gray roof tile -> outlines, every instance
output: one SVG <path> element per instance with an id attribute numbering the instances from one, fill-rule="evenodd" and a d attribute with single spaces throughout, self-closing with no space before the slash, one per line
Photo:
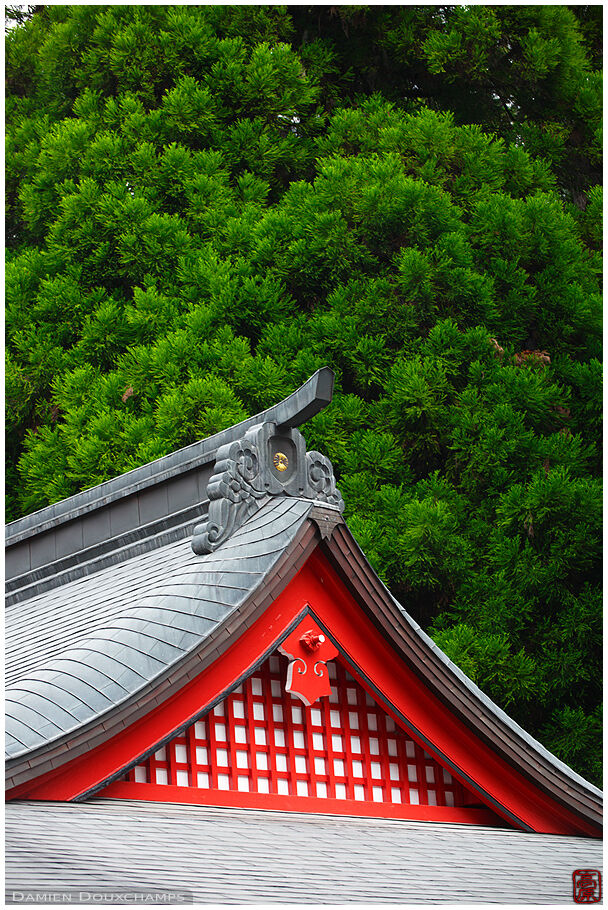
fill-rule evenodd
<path id="1" fill-rule="evenodd" d="M 192 890 L 195 903 L 379 904 L 484 903 L 521 905 L 572 904 L 572 870 L 579 868 L 603 869 L 601 841 L 464 825 L 258 811 L 111 800 L 92 800 L 84 804 L 9 803 L 6 808 L 6 886 L 9 899 L 12 890 L 54 889 L 115 890 Z"/>
<path id="2" fill-rule="evenodd" d="M 188 539 L 172 543 L 38 596 L 7 611 L 7 653 L 19 655 L 8 667 L 7 753 L 11 758 L 77 729 L 137 692 L 199 644 L 258 587 L 289 544 L 313 505 L 311 501 L 284 497 L 272 500 L 215 552 L 203 557 L 193 553 Z"/>

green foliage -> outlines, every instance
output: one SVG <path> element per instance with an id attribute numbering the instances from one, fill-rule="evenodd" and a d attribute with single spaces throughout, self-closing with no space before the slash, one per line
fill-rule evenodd
<path id="1" fill-rule="evenodd" d="M 441 648 L 483 691 L 490 692 L 505 706 L 510 707 L 516 704 L 528 707 L 531 701 L 545 695 L 544 689 L 538 678 L 539 674 L 538 668 L 533 659 L 522 649 L 514 654 L 507 633 L 482 633 L 470 626 L 461 623 L 456 626 L 435 635 L 435 641 Z"/>
<path id="2" fill-rule="evenodd" d="M 351 530 L 390 589 L 466 673 L 558 755 L 598 783 L 599 753 L 601 378 L 601 144 L 600 21 L 594 7 L 514 6 L 411 7 L 133 6 L 47 6 L 17 16 L 7 36 L 7 146 L 6 385 L 8 518 L 18 517 L 207 436 L 281 399 L 325 363 L 337 372 L 335 402 L 302 428 L 308 444 L 333 459 Z"/>
<path id="3" fill-rule="evenodd" d="M 323 96 L 328 107 L 377 92 L 408 110 L 416 110 L 423 104 L 435 110 L 453 112 L 459 124 L 483 124 L 484 129 L 549 162 L 565 194 L 583 208 L 589 189 L 601 181 L 602 94 L 601 89 L 601 12 L 596 6 L 572 7 L 550 5 L 502 6 L 402 6 L 321 7 L 313 18 L 303 7 L 292 12 L 298 35 L 302 36 L 301 55 L 321 82 Z"/>
<path id="4" fill-rule="evenodd" d="M 581 707 L 573 708 L 569 706 L 555 712 L 543 729 L 541 734 L 547 747 L 572 767 L 577 768 L 588 780 L 602 782 L 602 766 L 601 755 L 596 746 L 596 742 L 602 735 L 602 706 L 598 705 L 593 711 L 587 714 Z"/>

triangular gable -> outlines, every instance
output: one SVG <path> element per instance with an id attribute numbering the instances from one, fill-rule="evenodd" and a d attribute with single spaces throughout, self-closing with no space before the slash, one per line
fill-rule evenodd
<path id="1" fill-rule="evenodd" d="M 368 587 L 365 596 L 354 596 L 357 584 L 346 585 L 336 570 L 337 561 L 330 558 L 334 541 L 318 542 L 295 577 L 257 615 L 244 613 L 228 622 L 226 645 L 208 665 L 177 692 L 167 693 L 166 699 L 151 698 L 147 714 L 88 753 L 69 762 L 11 795 L 32 799 L 84 799 L 105 789 L 106 795 L 135 796 L 124 788 L 153 787 L 152 798 L 200 803 L 203 789 L 189 786 L 118 780 L 131 768 L 145 766 L 146 759 L 173 741 L 183 746 L 176 737 L 186 728 L 196 731 L 196 725 L 256 672 L 295 630 L 313 624 L 339 651 L 335 666 L 345 668 L 406 737 L 433 758 L 429 767 L 445 769 L 463 788 L 454 792 L 462 806 L 433 806 L 428 785 L 425 805 L 411 796 L 408 802 L 374 801 L 371 745 L 368 739 L 369 768 L 355 781 L 349 768 L 350 785 L 364 786 L 364 800 L 339 798 L 297 795 L 297 770 L 294 795 L 240 789 L 229 782 L 212 779 L 208 803 L 269 808 L 415 818 L 500 823 L 525 830 L 598 836 L 599 828 L 551 794 L 490 741 L 486 719 L 480 709 L 478 724 L 466 723 L 453 706 L 433 691 L 432 651 L 417 637 L 416 660 L 428 663 L 427 675 L 416 668 L 384 628 L 372 602 L 377 593 Z M 380 762 L 389 763 L 381 778 L 385 787 L 390 779 L 390 755 L 388 741 Z M 452 702 L 465 698 L 455 676 Z M 407 745 L 398 772 L 403 776 L 408 765 Z M 330 716 L 324 735 L 331 729 L 331 701 L 321 709 Z M 334 530 L 334 539 L 342 533 L 352 541 L 343 524 Z M 320 710 L 317 702 L 302 711 Z M 267 578 L 269 589 L 280 580 Z M 235 753 L 233 764 L 226 767 L 239 770 Z M 397 612 L 392 621 L 399 624 Z M 288 571 L 285 563 L 280 573 Z"/>
<path id="2" fill-rule="evenodd" d="M 267 794 L 274 808 L 285 807 L 311 811 L 376 814 L 387 816 L 492 824 L 502 823 L 495 814 L 480 807 L 478 797 L 465 787 L 390 716 L 337 659 L 326 664 L 332 693 L 309 707 L 286 689 L 289 660 L 277 651 L 214 708 L 104 790 L 99 796 L 223 805 L 263 805 Z"/>

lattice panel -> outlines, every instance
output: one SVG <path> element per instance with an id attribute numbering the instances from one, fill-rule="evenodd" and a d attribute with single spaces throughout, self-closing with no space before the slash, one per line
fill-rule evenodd
<path id="1" fill-rule="evenodd" d="M 336 660 L 327 664 L 332 685 L 331 694 L 308 708 L 284 690 L 287 659 L 275 654 L 216 708 L 122 778 L 130 782 L 283 795 L 428 806 L 463 806 L 473 801 L 465 788 L 401 729 Z"/>

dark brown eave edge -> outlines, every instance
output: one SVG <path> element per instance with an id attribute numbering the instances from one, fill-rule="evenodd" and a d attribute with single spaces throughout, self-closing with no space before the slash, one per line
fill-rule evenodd
<path id="1" fill-rule="evenodd" d="M 307 519 L 272 568 L 243 603 L 229 614 L 198 646 L 182 657 L 146 686 L 89 723 L 48 743 L 6 762 L 6 790 L 12 790 L 60 768 L 68 762 L 95 748 L 128 727 L 181 689 L 202 671 L 219 659 L 238 637 L 261 616 L 303 566 L 319 542 L 320 534 L 317 523 Z M 109 781 L 103 781 L 95 789 L 105 785 Z"/>
<path id="2" fill-rule="evenodd" d="M 261 412 L 211 436 L 44 508 L 9 523 L 5 531 L 5 543 L 7 547 L 57 527 L 116 501 L 168 480 L 192 469 L 214 462 L 218 448 L 244 436 L 249 429 L 260 423 L 273 422 L 280 429 L 297 427 L 323 409 L 333 399 L 334 373 L 329 367 L 322 367 L 297 389 L 283 400 Z"/>
<path id="3" fill-rule="evenodd" d="M 496 705 L 464 674 L 459 670 L 397 603 L 370 565 L 345 524 L 340 524 L 329 539 L 322 541 L 321 548 L 340 577 L 374 624 L 406 663 L 440 700 L 497 754 L 560 805 L 596 827 L 602 825 L 602 793 L 569 768 L 529 735 Z"/>

